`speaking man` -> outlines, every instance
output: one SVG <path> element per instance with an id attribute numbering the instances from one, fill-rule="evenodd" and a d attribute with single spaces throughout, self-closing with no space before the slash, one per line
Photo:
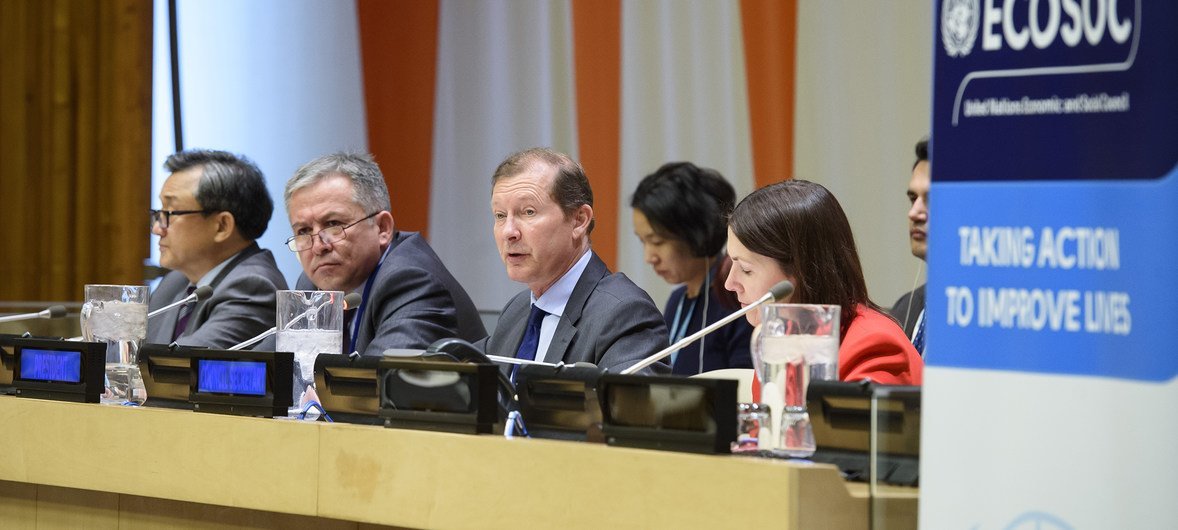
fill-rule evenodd
<path id="1" fill-rule="evenodd" d="M 589 362 L 616 372 L 667 346 L 667 332 L 662 315 L 647 293 L 620 273 L 611 273 L 601 259 L 591 250 L 589 236 L 594 226 L 592 190 L 581 166 L 566 155 L 548 149 L 534 148 L 511 155 L 499 165 L 493 176 L 491 202 L 496 243 L 509 278 L 528 286 L 506 304 L 494 333 L 478 347 L 490 354 L 549 362 Z M 648 368 L 646 373 L 669 373 L 665 360 Z"/>
<path id="2" fill-rule="evenodd" d="M 923 139 L 917 143 L 915 149 L 916 157 L 909 183 L 907 193 L 911 205 L 908 212 L 910 247 L 913 255 L 923 261 L 927 261 L 928 213 L 928 206 L 930 182 L 928 155 L 928 139 Z M 923 355 L 924 346 L 925 284 L 921 284 L 919 287 L 901 297 L 893 306 L 891 313 L 900 323 L 918 351 Z"/>
<path id="3" fill-rule="evenodd" d="M 297 253 L 304 272 L 297 282 L 297 290 L 330 290 L 360 293 L 363 300 L 356 309 L 345 314 L 343 347 L 346 353 L 356 351 L 366 355 L 382 355 L 388 349 L 424 349 L 439 339 L 457 337 L 473 342 L 488 335 L 473 302 L 419 233 L 396 231 L 387 187 L 380 169 L 369 154 L 335 153 L 312 161 L 299 168 L 286 185 L 284 196 L 293 234 L 287 245 Z"/>
<path id="4" fill-rule="evenodd" d="M 171 173 L 160 190 L 161 210 L 151 210 L 151 231 L 159 236 L 160 264 L 173 270 L 166 275 L 150 297 L 148 309 L 153 310 L 187 298 L 198 286 L 210 286 L 213 292 L 208 299 L 186 304 L 148 320 L 146 342 L 226 348 L 274 327 L 276 290 L 286 289 L 287 285 L 270 251 L 259 248 L 255 240 L 265 232 L 274 207 L 260 170 L 247 158 L 222 151 L 188 150 L 172 154 L 163 165 Z"/>

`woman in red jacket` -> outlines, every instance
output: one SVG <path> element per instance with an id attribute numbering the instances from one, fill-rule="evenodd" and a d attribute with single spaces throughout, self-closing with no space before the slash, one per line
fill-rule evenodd
<path id="1" fill-rule="evenodd" d="M 754 302 L 781 280 L 789 279 L 795 289 L 786 303 L 838 304 L 841 308 L 840 326 L 839 379 L 845 381 L 866 379 L 885 384 L 918 385 L 922 382 L 922 359 L 897 323 L 869 298 L 851 229 L 843 210 L 833 195 L 821 185 L 803 180 L 787 180 L 757 190 L 741 201 L 730 216 L 727 249 L 733 265 L 724 286 L 735 293 L 743 306 Z M 755 326 L 759 324 L 760 312 L 752 311 L 746 317 Z"/>

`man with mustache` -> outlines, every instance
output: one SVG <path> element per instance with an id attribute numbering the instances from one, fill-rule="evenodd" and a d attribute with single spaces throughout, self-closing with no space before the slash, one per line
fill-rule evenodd
<path id="1" fill-rule="evenodd" d="M 528 286 L 506 304 L 494 333 L 478 345 L 485 353 L 555 363 L 588 362 L 616 372 L 667 346 L 667 331 L 662 315 L 647 293 L 620 273 L 612 273 L 591 248 L 589 235 L 594 226 L 592 190 L 581 166 L 566 155 L 546 148 L 533 148 L 512 155 L 499 165 L 493 176 L 491 202 L 496 243 L 509 277 Z M 645 374 L 666 374 L 670 369 L 665 360 L 646 369 Z"/>
<path id="2" fill-rule="evenodd" d="M 471 341 L 486 337 L 486 331 L 471 299 L 419 233 L 397 231 L 392 216 L 388 190 L 382 173 L 370 155 L 342 152 L 321 157 L 300 167 L 286 185 L 284 196 L 293 234 L 287 246 L 297 254 L 304 271 L 296 283 L 299 290 L 329 290 L 360 293 L 363 299 L 357 309 L 345 312 L 343 346 L 346 353 L 357 351 L 365 355 L 382 355 L 388 349 L 424 349 L 439 339 L 456 337 Z"/>
<path id="3" fill-rule="evenodd" d="M 912 170 L 907 193 L 911 205 L 908 213 L 911 254 L 923 261 L 927 261 L 928 213 L 929 190 L 930 186 L 928 151 L 928 139 L 922 139 L 916 144 L 915 151 L 917 158 Z M 926 284 L 922 284 L 912 291 L 902 296 L 891 309 L 891 313 L 900 323 L 918 351 L 924 355 L 925 294 Z"/>

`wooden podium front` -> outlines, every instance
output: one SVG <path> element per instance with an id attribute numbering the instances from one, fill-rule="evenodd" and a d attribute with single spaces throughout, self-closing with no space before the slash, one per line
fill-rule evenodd
<path id="1" fill-rule="evenodd" d="M 435 433 L 341 424 L 224 416 L 172 410 L 54 402 L 0 396 L 0 526 L 7 528 L 189 528 L 260 527 L 370 528 L 376 526 L 420 528 L 618 527 L 623 528 L 868 528 L 869 502 L 865 485 L 845 483 L 832 466 L 730 456 L 708 456 L 621 448 L 583 443 Z M 888 528 L 915 528 L 917 490 L 904 488 L 888 503 Z"/>

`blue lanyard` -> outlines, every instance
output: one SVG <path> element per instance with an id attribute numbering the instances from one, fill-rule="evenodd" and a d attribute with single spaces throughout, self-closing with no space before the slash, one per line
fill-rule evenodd
<path id="1" fill-rule="evenodd" d="M 692 302 L 686 315 L 682 320 L 680 318 L 684 303 L 687 298 L 687 294 L 685 290 L 683 298 L 679 301 L 674 318 L 672 328 L 670 332 L 670 343 L 673 344 L 685 336 L 696 306 L 700 297 L 695 298 Z"/>
<path id="2" fill-rule="evenodd" d="M 356 350 L 356 346 L 358 331 L 365 310 L 369 300 L 369 296 L 379 271 L 385 259 L 392 248 L 394 244 L 390 243 L 390 245 L 383 254 L 366 282 L 362 295 L 362 300 L 356 314 L 353 318 L 349 349 L 344 354 L 350 354 Z"/>

